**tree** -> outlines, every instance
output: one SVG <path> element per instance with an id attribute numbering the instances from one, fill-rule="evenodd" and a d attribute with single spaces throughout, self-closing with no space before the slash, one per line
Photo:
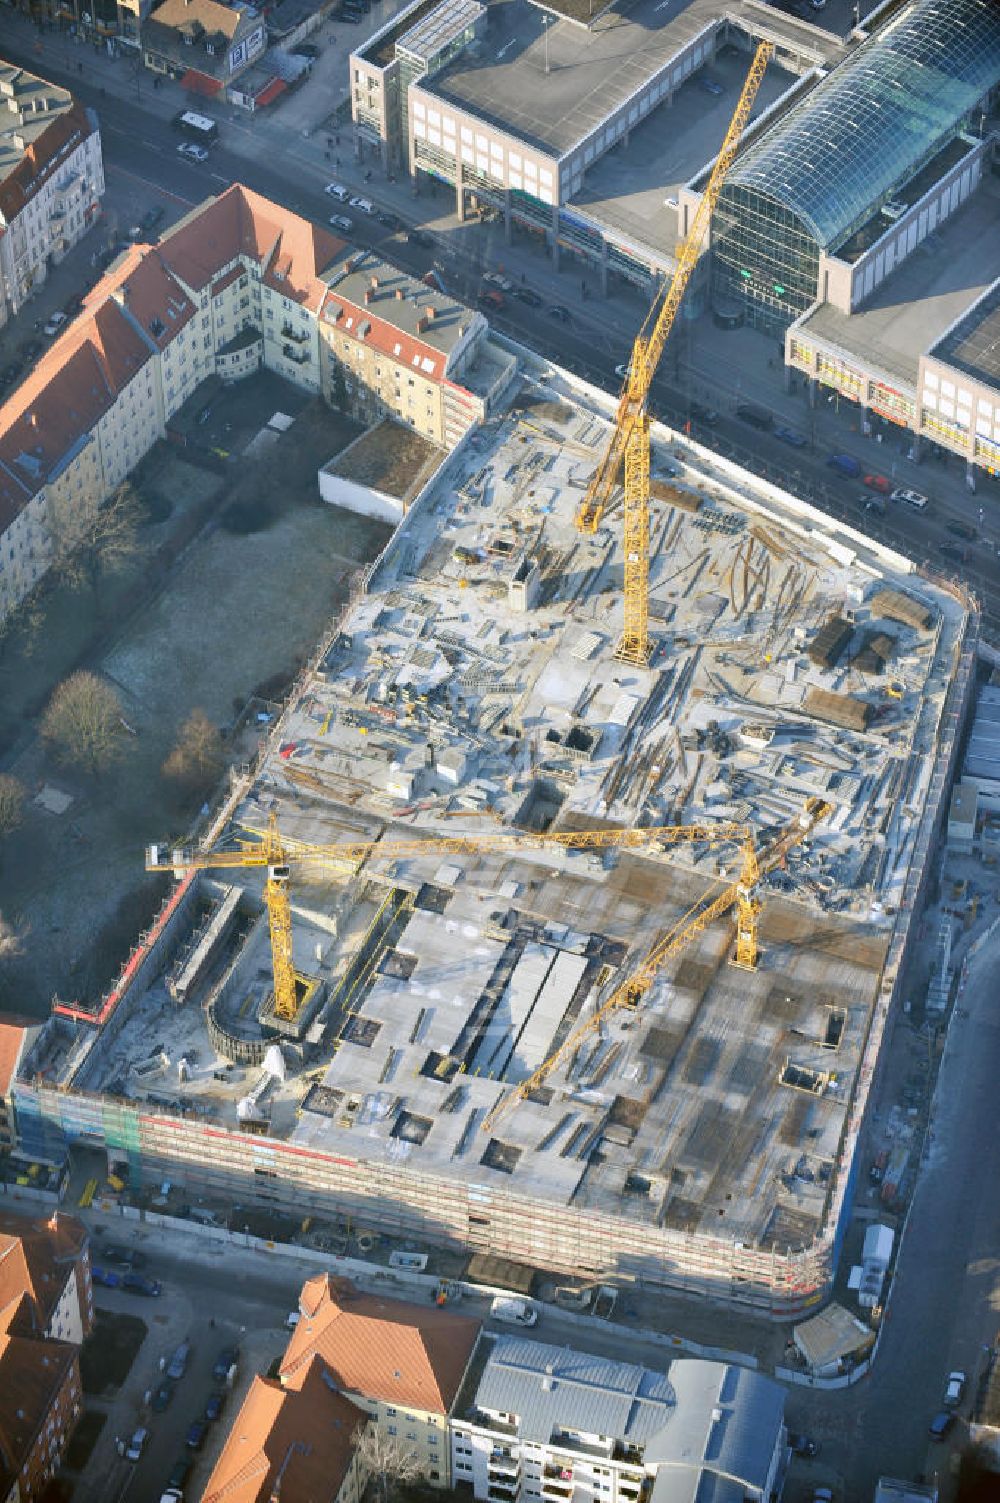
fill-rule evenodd
<path id="1" fill-rule="evenodd" d="M 0 773 L 0 838 L 8 834 L 16 828 L 21 821 L 26 790 L 19 779 L 9 774 Z"/>
<path id="2" fill-rule="evenodd" d="M 131 562 L 140 552 L 139 531 L 142 520 L 142 509 L 133 485 L 125 481 L 101 504 L 93 498 L 79 499 L 62 494 L 49 496 L 47 521 L 52 550 L 51 568 L 72 588 L 85 583 L 95 590 L 100 572 L 119 570 Z"/>
<path id="3" fill-rule="evenodd" d="M 162 774 L 182 788 L 195 792 L 205 792 L 216 782 L 224 766 L 224 760 L 221 736 L 202 709 L 195 707 L 181 727 L 175 745 L 162 766 Z"/>
<path id="4" fill-rule="evenodd" d="M 362 1470 L 376 1480 L 382 1503 L 388 1503 L 391 1494 L 396 1488 L 414 1483 L 425 1475 L 423 1464 L 414 1448 L 398 1436 L 388 1435 L 374 1421 L 358 1426 L 352 1437 Z"/>
<path id="5" fill-rule="evenodd" d="M 125 729 L 119 697 L 109 683 L 89 672 L 79 670 L 57 686 L 42 717 L 41 734 L 52 743 L 61 759 L 95 774 L 105 770 L 121 756 L 123 748 L 122 735 Z"/>

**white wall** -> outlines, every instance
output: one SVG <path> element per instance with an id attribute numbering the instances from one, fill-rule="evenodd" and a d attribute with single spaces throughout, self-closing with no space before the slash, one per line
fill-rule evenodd
<path id="1" fill-rule="evenodd" d="M 341 506 L 358 514 L 376 518 L 392 523 L 398 522 L 403 517 L 403 507 L 400 501 L 384 493 L 321 470 L 318 475 L 320 495 L 324 501 Z"/>

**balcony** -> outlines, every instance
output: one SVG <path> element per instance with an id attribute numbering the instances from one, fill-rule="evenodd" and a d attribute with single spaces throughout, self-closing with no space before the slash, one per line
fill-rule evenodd
<path id="1" fill-rule="evenodd" d="M 542 1481 L 542 1491 L 543 1497 L 555 1499 L 567 1499 L 572 1496 L 574 1484 L 573 1479 L 573 1468 L 548 1464 L 543 1468 Z"/>
<path id="2" fill-rule="evenodd" d="M 310 359 L 309 351 L 297 347 L 286 343 L 282 347 L 282 353 L 284 357 L 290 361 L 299 365 L 309 363 Z"/>
<path id="3" fill-rule="evenodd" d="M 297 344 L 302 344 L 308 342 L 311 337 L 309 331 L 298 329 L 286 322 L 282 327 L 282 337 L 292 341 Z"/>
<path id="4" fill-rule="evenodd" d="M 509 1453 L 499 1450 L 494 1450 L 488 1460 L 488 1466 L 491 1482 L 495 1476 L 499 1482 L 505 1477 L 516 1478 L 520 1472 L 520 1459 Z"/>
<path id="5" fill-rule="evenodd" d="M 516 1480 L 506 1483 L 490 1478 L 488 1481 L 487 1496 L 496 1503 L 514 1503 L 519 1495 L 519 1488 Z"/>

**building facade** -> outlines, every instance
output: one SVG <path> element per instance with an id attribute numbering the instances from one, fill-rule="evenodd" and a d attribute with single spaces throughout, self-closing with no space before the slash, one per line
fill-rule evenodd
<path id="1" fill-rule="evenodd" d="M 216 0 L 164 0 L 140 23 L 142 61 L 149 70 L 178 80 L 191 91 L 207 97 L 220 93 L 242 73 L 265 51 L 267 43 L 266 24 L 260 13 L 251 6 L 227 6 Z"/>
<path id="2" fill-rule="evenodd" d="M 96 115 L 75 101 L 70 93 L 12 64 L 0 62 L 0 326 L 12 317 L 95 221 L 105 187 L 101 139 Z"/>
<path id="3" fill-rule="evenodd" d="M 784 1396 L 780 1385 L 762 1375 L 726 1364 L 689 1359 L 676 1360 L 662 1373 L 518 1337 L 482 1338 L 488 1355 L 464 1393 L 451 1427 L 454 1479 L 469 1484 L 476 1499 L 499 1503 L 667 1503 L 674 1497 L 696 1498 L 727 1482 L 746 1503 L 769 1503 L 779 1489 L 786 1448 L 783 1418 Z"/>

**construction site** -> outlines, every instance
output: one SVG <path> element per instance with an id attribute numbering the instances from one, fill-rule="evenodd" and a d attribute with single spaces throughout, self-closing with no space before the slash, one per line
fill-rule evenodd
<path id="1" fill-rule="evenodd" d="M 261 758 L 196 845 L 150 847 L 146 869 L 173 873 L 172 895 L 98 1014 L 57 1006 L 13 1087 L 22 1144 L 40 1158 L 77 1144 L 101 1147 L 131 1192 L 153 1184 L 353 1223 L 404 1249 L 490 1252 L 530 1268 L 681 1289 L 781 1318 L 796 1317 L 828 1293 L 851 1208 L 857 1141 L 946 796 L 975 666 L 976 613 L 955 589 L 916 574 L 907 560 L 654 423 L 645 411 L 648 388 L 688 274 L 682 266 L 639 338 L 619 404 L 524 351 L 509 406 L 463 440 L 411 506 L 276 724 Z"/>

